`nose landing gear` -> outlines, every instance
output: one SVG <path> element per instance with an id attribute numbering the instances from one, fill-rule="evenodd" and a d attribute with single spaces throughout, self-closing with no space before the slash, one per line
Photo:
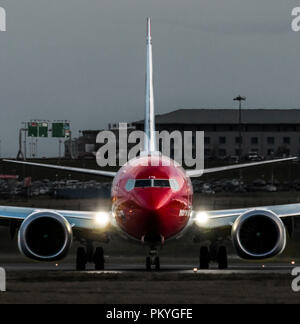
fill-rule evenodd
<path id="1" fill-rule="evenodd" d="M 159 258 L 157 250 L 151 250 L 148 257 L 146 259 L 146 270 L 150 272 L 152 270 L 152 266 L 154 266 L 155 270 L 155 271 L 159 272 L 161 268 L 160 263 L 160 258 Z"/>

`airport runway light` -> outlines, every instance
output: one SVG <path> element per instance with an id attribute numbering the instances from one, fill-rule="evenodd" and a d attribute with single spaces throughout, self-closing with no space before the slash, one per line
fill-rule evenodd
<path id="1" fill-rule="evenodd" d="M 109 224 L 110 220 L 109 214 L 106 212 L 98 212 L 96 215 L 96 223 L 102 228 L 104 228 Z"/>
<path id="2" fill-rule="evenodd" d="M 209 219 L 209 217 L 207 213 L 205 212 L 199 212 L 198 214 L 197 212 L 196 218 L 196 222 L 198 226 L 202 226 L 208 223 Z"/>

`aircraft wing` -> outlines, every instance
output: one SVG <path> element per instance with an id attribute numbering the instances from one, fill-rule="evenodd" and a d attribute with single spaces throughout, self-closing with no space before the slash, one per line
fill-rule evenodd
<path id="1" fill-rule="evenodd" d="M 48 168 L 65 171 L 81 173 L 94 175 L 108 177 L 113 178 L 115 177 L 117 173 L 115 172 L 110 172 L 106 171 L 98 170 L 87 169 L 70 167 L 60 166 L 55 165 L 38 163 L 9 160 L 2 160 L 5 162 L 14 163 L 18 164 L 31 166 Z"/>
<path id="2" fill-rule="evenodd" d="M 73 230 L 75 237 L 77 236 L 78 239 L 83 238 L 88 238 L 93 235 L 100 239 L 107 240 L 107 235 L 115 231 L 114 219 L 109 212 L 105 213 L 107 218 L 107 222 L 105 225 L 98 223 L 98 219 L 99 215 L 97 212 L 84 212 L 60 210 L 54 210 L 34 208 L 12 207 L 4 206 L 0 206 L 0 225 L 6 226 L 10 226 L 10 224 L 21 224 L 27 217 L 33 213 L 38 212 L 54 212 L 59 214 L 65 218 L 70 224 Z"/>
<path id="3" fill-rule="evenodd" d="M 187 170 L 186 172 L 189 177 L 199 177 L 205 174 L 215 173 L 225 171 L 247 168 L 252 167 L 265 165 L 270 164 L 283 162 L 295 160 L 297 159 L 297 157 L 293 157 L 291 158 L 279 159 L 267 161 L 257 162 L 247 163 L 243 164 L 239 164 L 227 166 L 220 167 L 207 169 L 201 170 Z"/>
<path id="4" fill-rule="evenodd" d="M 300 204 L 290 204 L 288 205 L 284 205 L 270 206 L 250 208 L 236 209 L 228 210 L 202 211 L 194 212 L 194 221 L 198 228 L 205 230 L 216 230 L 220 228 L 229 227 L 231 228 L 234 223 L 237 219 L 239 217 L 247 212 L 254 210 L 266 210 L 272 212 L 280 218 L 283 219 L 291 217 L 300 216 Z"/>

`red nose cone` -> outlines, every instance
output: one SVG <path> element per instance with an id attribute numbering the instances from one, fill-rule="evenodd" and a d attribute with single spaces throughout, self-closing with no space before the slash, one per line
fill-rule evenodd
<path id="1" fill-rule="evenodd" d="M 136 201 L 138 205 L 142 208 L 146 210 L 153 211 L 157 211 L 159 210 L 169 203 L 170 199 L 172 195 L 172 191 L 170 189 L 160 188 L 145 188 L 147 189 L 142 189 L 137 192 L 135 196 Z"/>

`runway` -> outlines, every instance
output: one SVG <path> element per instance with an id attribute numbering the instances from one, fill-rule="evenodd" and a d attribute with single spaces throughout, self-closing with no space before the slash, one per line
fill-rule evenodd
<path id="1" fill-rule="evenodd" d="M 212 266 L 210 270 L 201 270 L 190 264 L 182 264 L 162 265 L 160 273 L 164 274 L 166 273 L 191 274 L 212 274 L 216 275 L 229 274 L 270 274 L 268 273 L 277 274 L 290 274 L 297 264 L 281 263 L 255 264 L 237 264 L 239 263 L 229 266 L 228 270 L 219 270 L 216 266 Z M 28 271 L 45 271 L 70 272 L 74 271 L 75 265 L 70 263 L 65 263 L 61 264 L 57 263 L 15 263 L 1 264 L 0 262 L 0 267 L 4 268 L 7 271 L 21 272 Z M 110 272 L 123 274 L 126 273 L 147 273 L 144 266 L 140 264 L 107 264 L 104 272 L 108 273 Z M 101 275 L 102 271 L 94 271 L 92 264 L 87 266 L 87 272 L 97 272 Z"/>
<path id="2" fill-rule="evenodd" d="M 227 270 L 218 270 L 214 267 L 210 270 L 201 270 L 195 271 L 193 264 L 177 264 L 163 265 L 160 272 L 146 272 L 141 264 L 126 264 L 108 263 L 105 271 L 95 271 L 90 268 L 85 272 L 75 272 L 73 263 L 55 264 L 25 263 L 6 263 L 1 265 L 7 272 L 7 293 L 0 293 L 0 304 L 14 303 L 37 304 L 58 303 L 69 304 L 73 303 L 78 304 L 84 303 L 103 304 L 188 304 L 235 303 L 279 303 L 299 303 L 300 295 L 292 291 L 291 285 L 294 278 L 291 273 L 293 268 L 297 266 L 288 263 L 250 264 L 235 263 Z"/>

